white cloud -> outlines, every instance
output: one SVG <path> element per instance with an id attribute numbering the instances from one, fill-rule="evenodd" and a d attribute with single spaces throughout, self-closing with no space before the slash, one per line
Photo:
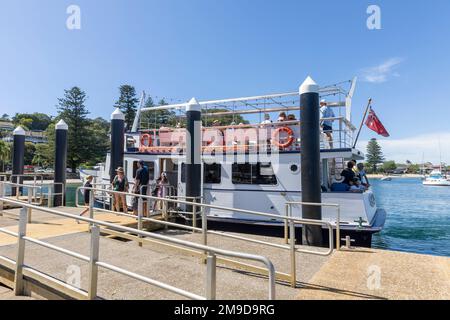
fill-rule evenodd
<path id="1" fill-rule="evenodd" d="M 362 79 L 367 82 L 374 83 L 382 83 L 387 81 L 391 77 L 400 77 L 399 73 L 393 70 L 404 60 L 401 58 L 391 58 L 377 66 L 366 68 L 362 70 Z"/>
<path id="2" fill-rule="evenodd" d="M 450 133 L 446 132 L 447 133 L 434 133 L 426 134 L 400 139 L 392 139 L 390 138 L 379 140 L 378 141 L 387 160 L 394 160 L 400 163 L 404 163 L 409 160 L 415 163 L 422 163 L 423 158 L 425 162 L 429 161 L 435 164 L 438 164 L 442 154 L 442 161 L 450 165 Z M 365 152 L 368 141 L 360 141 L 357 146 L 359 150 Z"/>

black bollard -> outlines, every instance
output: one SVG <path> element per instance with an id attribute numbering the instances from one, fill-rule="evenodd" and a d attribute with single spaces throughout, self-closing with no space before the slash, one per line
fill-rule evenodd
<path id="1" fill-rule="evenodd" d="M 192 98 L 186 108 L 187 125 L 186 146 L 186 196 L 189 200 L 194 197 L 201 197 L 201 166 L 202 156 L 201 117 L 201 107 L 195 98 Z M 187 205 L 186 212 L 192 212 L 193 208 Z"/>
<path id="2" fill-rule="evenodd" d="M 12 167 L 12 172 L 13 178 L 10 182 L 22 184 L 23 178 L 15 176 L 13 175 L 24 175 L 24 167 L 25 145 L 25 137 L 26 133 L 24 129 L 19 125 L 13 132 L 13 144 Z M 17 188 L 12 188 L 12 196 L 17 196 Z M 20 186 L 19 191 L 19 195 L 22 189 Z"/>
<path id="3" fill-rule="evenodd" d="M 124 129 L 125 117 L 118 107 L 111 115 L 111 137 L 110 160 L 110 171 L 109 169 L 110 177 L 110 182 L 112 182 L 115 176 L 115 170 L 119 167 L 123 167 L 124 159 Z"/>
<path id="4" fill-rule="evenodd" d="M 66 180 L 67 156 L 67 141 L 68 125 L 63 121 L 65 120 L 60 120 L 55 127 L 55 152 L 54 175 L 54 183 L 55 181 L 54 190 L 54 206 L 61 206 L 65 205 L 65 196 L 63 201 L 62 191 L 65 190 Z"/>
<path id="5" fill-rule="evenodd" d="M 321 189 L 320 166 L 320 128 L 319 87 L 309 76 L 300 87 L 300 101 L 301 115 L 300 119 L 301 135 L 301 179 L 302 201 L 312 203 L 321 203 Z M 323 246 L 322 226 L 304 225 L 302 235 L 304 244 L 314 246 Z M 322 211 L 320 206 L 302 205 L 302 217 L 306 219 L 322 220 Z"/>

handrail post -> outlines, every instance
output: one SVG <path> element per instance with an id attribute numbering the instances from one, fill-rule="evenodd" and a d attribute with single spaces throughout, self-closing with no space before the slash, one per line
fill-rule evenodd
<path id="1" fill-rule="evenodd" d="M 336 250 L 339 251 L 340 249 L 340 205 L 338 205 L 337 209 L 337 213 L 336 230 Z"/>
<path id="2" fill-rule="evenodd" d="M 99 248 L 100 228 L 95 225 L 91 227 L 90 255 L 89 267 L 88 298 L 89 300 L 93 300 L 97 297 L 98 274 L 98 267 L 97 263 L 99 259 Z"/>
<path id="3" fill-rule="evenodd" d="M 193 216 L 193 222 L 192 224 L 193 228 L 196 228 L 197 223 L 196 218 L 197 220 L 197 207 L 195 203 L 196 203 L 196 200 L 194 200 L 194 203 L 192 207 L 193 209 L 193 213 L 192 218 Z"/>
<path id="4" fill-rule="evenodd" d="M 32 186 L 31 188 L 29 187 L 27 191 L 28 191 L 28 196 L 27 194 L 28 200 L 28 204 L 30 205 L 32 204 L 32 200 L 33 192 L 34 188 Z M 28 223 L 31 223 L 32 208 L 30 207 L 27 208 Z"/>
<path id="5" fill-rule="evenodd" d="M 48 187 L 48 206 L 50 209 L 53 205 L 52 204 L 53 202 L 52 189 L 50 185 Z"/>
<path id="6" fill-rule="evenodd" d="M 0 183 L 0 198 L 3 198 L 5 195 L 5 187 L 3 183 L 4 182 Z M 3 213 L 4 203 L 1 199 L 0 201 L 0 216 L 3 216 Z"/>
<path id="7" fill-rule="evenodd" d="M 162 210 L 162 214 L 165 222 L 168 222 L 168 200 L 166 197 L 162 202 L 162 206 L 163 206 Z M 164 227 L 165 230 L 168 230 L 168 226 L 167 223 Z"/>
<path id="8" fill-rule="evenodd" d="M 89 217 L 90 219 L 94 219 L 94 190 L 90 190 L 89 197 Z M 86 193 L 86 190 L 85 191 Z"/>
<path id="9" fill-rule="evenodd" d="M 295 224 L 293 220 L 290 220 L 289 225 L 290 223 L 290 248 L 291 268 L 291 285 L 294 289 L 296 286 L 296 254 L 295 241 L 296 243 L 295 234 Z M 292 219 L 292 208 L 291 206 L 290 212 L 290 216 Z"/>
<path id="10" fill-rule="evenodd" d="M 18 236 L 17 249 L 17 255 L 15 268 L 14 285 L 14 294 L 17 296 L 24 294 L 23 273 L 24 260 L 25 254 L 25 242 L 24 237 L 26 236 L 27 218 L 27 211 L 26 207 L 22 207 L 20 211 L 19 224 Z"/>
<path id="11" fill-rule="evenodd" d="M 142 227 L 143 207 L 143 200 L 140 196 L 138 199 L 138 211 L 137 209 L 138 217 L 138 230 L 141 231 L 143 226 Z M 142 246 L 142 242 L 140 241 L 138 242 L 139 246 Z M 142 235 L 139 234 L 138 237 L 140 240 L 142 237 Z"/>
<path id="12" fill-rule="evenodd" d="M 206 275 L 207 273 L 206 290 L 206 298 L 209 300 L 215 300 L 216 298 L 216 266 L 217 262 L 216 259 L 216 255 L 213 253 L 208 253 L 206 260 L 207 262 L 207 267 L 206 265 L 207 270 Z"/>
<path id="13" fill-rule="evenodd" d="M 286 219 L 284 219 L 284 238 L 285 244 L 288 244 L 288 220 Z M 286 217 L 290 216 L 289 215 L 289 210 L 290 204 L 286 203 L 285 210 Z"/>

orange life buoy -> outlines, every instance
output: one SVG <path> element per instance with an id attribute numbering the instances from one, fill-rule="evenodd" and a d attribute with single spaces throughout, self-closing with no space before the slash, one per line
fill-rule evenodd
<path id="1" fill-rule="evenodd" d="M 141 137 L 140 141 L 141 145 L 141 146 L 146 147 L 151 147 L 152 145 L 152 139 L 150 134 L 143 134 Z"/>
<path id="2" fill-rule="evenodd" d="M 292 145 L 295 140 L 294 133 L 292 129 L 288 127 L 280 127 L 275 130 L 272 135 L 272 144 L 282 149 L 284 149 Z M 281 132 L 285 132 L 288 136 L 287 140 L 283 143 L 280 142 L 279 135 Z"/>

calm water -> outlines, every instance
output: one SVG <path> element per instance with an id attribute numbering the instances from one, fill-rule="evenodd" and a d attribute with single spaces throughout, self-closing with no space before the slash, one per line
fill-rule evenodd
<path id="1" fill-rule="evenodd" d="M 383 182 L 377 179 L 371 179 L 378 206 L 386 210 L 387 216 L 385 227 L 382 232 L 373 237 L 373 246 L 377 248 L 446 256 L 450 256 L 450 187 L 424 187 L 420 179 L 394 178 L 389 182 Z M 67 205 L 75 206 L 75 190 L 80 185 L 68 185 L 67 200 Z"/>
<path id="2" fill-rule="evenodd" d="M 371 179 L 378 207 L 386 209 L 387 217 L 385 227 L 382 232 L 374 236 L 373 247 L 396 250 L 445 256 L 450 256 L 450 187 L 424 187 L 420 179 L 408 178 L 394 178 L 389 182 Z"/>

